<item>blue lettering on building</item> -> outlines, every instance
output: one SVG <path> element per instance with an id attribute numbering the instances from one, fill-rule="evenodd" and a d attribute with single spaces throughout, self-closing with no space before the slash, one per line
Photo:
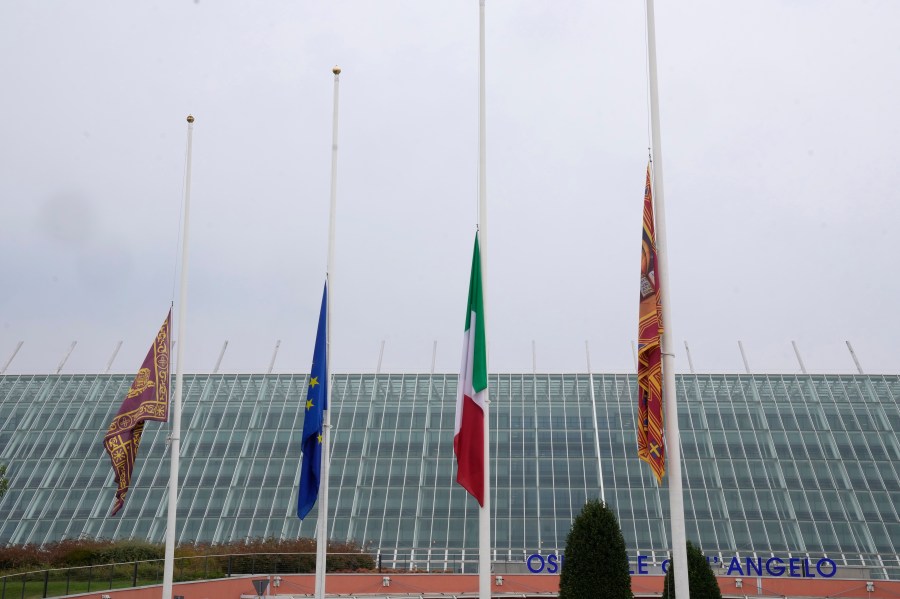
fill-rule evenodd
<path id="1" fill-rule="evenodd" d="M 746 560 L 746 576 L 753 576 L 755 571 L 755 576 L 763 576 L 763 571 L 762 558 L 757 558 L 754 562 L 753 558 L 748 557 Z"/>
<path id="2" fill-rule="evenodd" d="M 547 572 L 554 575 L 558 571 L 559 567 L 557 563 L 557 559 L 558 559 L 556 554 L 550 554 L 547 558 Z"/>
<path id="3" fill-rule="evenodd" d="M 646 560 L 648 556 L 639 555 L 637 559 L 638 567 L 638 574 L 646 574 L 648 573 Z"/>
<path id="4" fill-rule="evenodd" d="M 771 576 L 775 577 L 779 577 L 783 575 L 785 570 L 783 565 L 784 561 L 777 557 L 771 557 L 766 562 L 766 572 Z M 777 564 L 773 569 L 772 565 L 773 563 Z"/>
<path id="5" fill-rule="evenodd" d="M 545 564 L 544 558 L 538 553 L 528 556 L 526 564 L 528 568 L 531 573 L 540 573 L 543 571 Z M 535 558 L 537 559 L 540 565 L 536 567 L 532 565 Z"/>
<path id="6" fill-rule="evenodd" d="M 816 565 L 816 569 L 820 576 L 826 578 L 830 578 L 836 575 L 837 570 L 837 566 L 835 562 L 828 558 L 823 558 L 818 561 Z M 823 564 L 830 564 L 831 569 L 829 574 L 824 573 L 821 568 Z"/>
<path id="7" fill-rule="evenodd" d="M 777 556 L 770 557 L 764 561 L 760 558 L 746 557 L 743 563 L 736 555 L 729 562 L 725 576 L 758 576 L 810 578 L 831 578 L 837 574 L 837 564 L 829 558 L 820 558 L 812 568 L 809 558 L 792 557 L 785 560 Z M 549 554 L 546 558 L 539 553 L 534 553 L 526 557 L 526 566 L 532 574 L 557 574 L 561 571 L 564 560 L 564 554 Z M 629 570 L 629 574 L 650 575 L 651 556 L 636 555 L 637 570 Z M 661 572 L 666 575 L 670 566 L 670 559 L 664 559 L 661 563 Z M 707 558 L 708 563 L 719 563 L 719 557 Z"/>

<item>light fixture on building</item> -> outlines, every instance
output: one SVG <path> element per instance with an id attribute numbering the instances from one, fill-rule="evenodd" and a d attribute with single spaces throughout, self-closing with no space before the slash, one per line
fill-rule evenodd
<path id="1" fill-rule="evenodd" d="M 874 592 L 874 583 L 870 581 L 871 582 L 866 582 L 866 591 L 870 593 L 873 592 Z"/>
<path id="2" fill-rule="evenodd" d="M 743 582 L 742 578 L 736 578 L 735 581 L 735 587 L 738 588 L 742 588 L 743 584 Z"/>
<path id="3" fill-rule="evenodd" d="M 382 579 L 382 586 L 385 587 L 389 587 L 391 582 L 391 578 L 388 576 L 384 576 Z"/>
<path id="4" fill-rule="evenodd" d="M 276 575 L 273 579 L 273 586 L 276 588 L 280 587 L 280 585 L 282 581 L 282 577 Z"/>
<path id="5" fill-rule="evenodd" d="M 499 576 L 499 575 L 495 577 L 495 582 L 496 586 L 503 586 L 503 580 L 504 582 L 503 576 Z"/>

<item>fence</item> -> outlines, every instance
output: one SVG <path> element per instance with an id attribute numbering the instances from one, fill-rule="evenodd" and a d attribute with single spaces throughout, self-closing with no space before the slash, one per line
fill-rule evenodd
<path id="1" fill-rule="evenodd" d="M 0 577 L 0 599 L 30 599 L 60 597 L 72 594 L 93 592 L 158 584 L 162 583 L 164 559 L 51 569 L 11 574 Z M 258 553 L 180 557 L 174 559 L 173 582 L 181 582 L 222 578 L 236 575 L 310 573 L 315 571 L 315 553 Z M 356 553 L 335 553 L 328 555 L 328 571 L 374 571 L 377 561 L 372 555 Z"/>
<path id="2" fill-rule="evenodd" d="M 162 583 L 163 559 L 43 570 L 0 576 L 0 599 L 37 599 L 158 584 Z M 478 560 L 477 549 L 395 549 L 370 553 L 328 553 L 326 570 L 333 572 L 419 572 L 477 573 Z M 315 553 L 254 553 L 175 557 L 173 581 L 178 582 L 223 578 L 235 575 L 290 574 L 315 572 Z M 869 580 L 900 580 L 900 556 L 885 556 L 866 554 L 852 559 L 835 559 L 838 578 Z M 493 550 L 492 555 L 492 569 L 498 573 L 527 573 L 526 560 L 530 553 L 519 551 Z M 648 573 L 660 574 L 659 567 L 666 554 L 657 550 L 628 555 L 635 573 L 636 555 L 647 556 Z M 709 558 L 717 576 L 725 575 L 731 557 L 721 554 Z M 738 559 L 742 562 L 750 555 L 739 555 Z M 542 555 L 547 556 L 553 551 L 545 551 Z"/>

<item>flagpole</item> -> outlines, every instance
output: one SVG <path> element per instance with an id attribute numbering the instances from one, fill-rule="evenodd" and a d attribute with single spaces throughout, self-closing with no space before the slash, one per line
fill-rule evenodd
<path id="1" fill-rule="evenodd" d="M 594 443 L 598 466 L 598 478 L 600 489 L 600 498 L 605 504 L 605 485 L 603 477 L 601 452 L 599 438 L 599 430 L 597 416 L 597 409 L 595 396 L 594 383 L 589 347 L 589 343 L 585 339 L 586 358 L 589 377 L 589 395 L 592 407 L 592 422 L 594 429 Z"/>
<path id="2" fill-rule="evenodd" d="M 479 158 L 478 181 L 479 219 L 479 239 L 481 262 L 482 295 L 486 313 L 488 312 L 485 285 L 487 278 L 486 260 L 487 250 L 487 204 L 486 181 L 486 121 L 485 78 L 485 0 L 479 0 Z M 484 501 L 479 513 L 479 599 L 491 599 L 490 577 L 491 569 L 490 507 L 491 503 L 490 474 L 490 436 L 489 417 L 490 399 L 489 386 L 485 388 L 484 415 Z M 485 326 L 485 344 L 489 338 Z M 487 373 L 491 372 L 488 364 Z"/>
<path id="3" fill-rule="evenodd" d="M 172 599 L 177 505 L 180 447 L 181 413 L 181 404 L 183 384 L 183 355 L 187 300 L 189 217 L 191 178 L 192 140 L 194 117 L 188 114 L 187 150 L 186 155 L 181 274 L 179 300 L 176 363 L 176 380 L 172 403 L 172 423 L 170 435 L 170 474 L 165 547 L 165 554 L 162 599 Z"/>
<path id="4" fill-rule="evenodd" d="M 659 263 L 659 289 L 661 297 L 662 322 L 664 329 L 661 342 L 663 381 L 663 401 L 665 409 L 665 427 L 670 509 L 671 537 L 673 548 L 673 561 L 676 599 L 689 599 L 685 527 L 677 400 L 674 371 L 673 334 L 668 273 L 662 155 L 660 135 L 660 126 L 656 55 L 654 0 L 646 0 L 649 82 L 652 146 L 652 193 L 654 202 L 655 228 L 657 247 L 657 259 Z"/>
<path id="5" fill-rule="evenodd" d="M 333 377 L 329 376 L 326 406 L 324 413 L 322 458 L 320 482 L 325 483 L 320 486 L 318 501 L 317 546 L 315 593 L 316 599 L 325 599 L 326 552 L 328 535 L 327 518 L 329 481 L 330 431 L 330 411 L 333 386 Z M 326 282 L 327 286 L 326 311 L 326 363 L 331 369 L 331 326 L 333 298 L 334 264 L 334 249 L 337 191 L 338 111 L 340 67 L 336 66 L 332 69 L 334 77 L 331 184 L 329 218 Z"/>

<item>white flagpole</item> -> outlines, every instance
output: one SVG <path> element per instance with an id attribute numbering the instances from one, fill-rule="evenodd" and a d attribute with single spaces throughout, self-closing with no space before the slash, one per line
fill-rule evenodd
<path id="1" fill-rule="evenodd" d="M 327 372 L 329 382 L 327 392 L 327 408 L 324 412 L 322 460 L 318 506 L 317 537 L 317 552 L 315 586 L 315 598 L 325 599 L 326 554 L 328 534 L 327 520 L 329 477 L 330 437 L 330 418 L 333 378 Z M 332 69 L 334 76 L 333 112 L 333 130 L 331 184 L 328 239 L 327 271 L 326 276 L 327 289 L 326 310 L 326 362 L 328 370 L 332 370 L 331 357 L 331 328 L 333 299 L 334 265 L 334 251 L 337 190 L 337 160 L 339 80 L 341 69 L 336 66 Z"/>
<path id="2" fill-rule="evenodd" d="M 183 355 L 187 300 L 188 253 L 191 172 L 192 140 L 194 117 L 190 115 L 186 118 L 188 123 L 185 180 L 183 228 L 180 289 L 177 320 L 178 326 L 176 344 L 176 380 L 171 409 L 172 423 L 170 437 L 170 474 L 165 547 L 165 554 L 162 599 L 172 599 L 174 563 L 174 553 L 176 538 L 176 516 L 178 493 L 179 459 L 180 455 L 181 405 L 183 383 Z"/>
<path id="3" fill-rule="evenodd" d="M 590 388 L 589 395 L 592 407 L 592 422 L 594 429 L 594 443 L 598 466 L 598 477 L 600 488 L 600 498 L 605 504 L 605 485 L 603 477 L 601 452 L 599 438 L 599 432 L 593 375 L 590 356 L 589 343 L 585 339 L 586 358 L 589 377 L 589 384 Z"/>
<path id="4" fill-rule="evenodd" d="M 479 217 L 479 237 L 481 264 L 482 292 L 485 314 L 489 314 L 485 282 L 487 278 L 487 206 L 486 183 L 486 136 L 485 81 L 485 0 L 479 0 L 479 158 L 478 181 Z M 490 582 L 491 568 L 490 507 L 491 503 L 490 472 L 490 439 L 489 415 L 490 401 L 489 385 L 485 388 L 484 417 L 484 500 L 479 512 L 479 599 L 491 599 L 491 589 Z M 485 342 L 487 346 L 488 334 L 485 326 Z"/>
<path id="5" fill-rule="evenodd" d="M 646 0 L 649 82 L 652 140 L 652 195 L 654 202 L 655 228 L 659 269 L 659 291 L 661 295 L 662 321 L 665 332 L 662 336 L 661 343 L 663 382 L 663 398 L 665 410 L 665 427 L 670 506 L 671 538 L 673 546 L 673 555 L 676 599 L 689 599 L 685 526 L 681 469 L 680 442 L 674 369 L 673 330 L 670 303 L 670 290 L 668 281 L 667 244 L 665 218 L 662 152 L 661 147 L 656 55 L 654 0 Z"/>

